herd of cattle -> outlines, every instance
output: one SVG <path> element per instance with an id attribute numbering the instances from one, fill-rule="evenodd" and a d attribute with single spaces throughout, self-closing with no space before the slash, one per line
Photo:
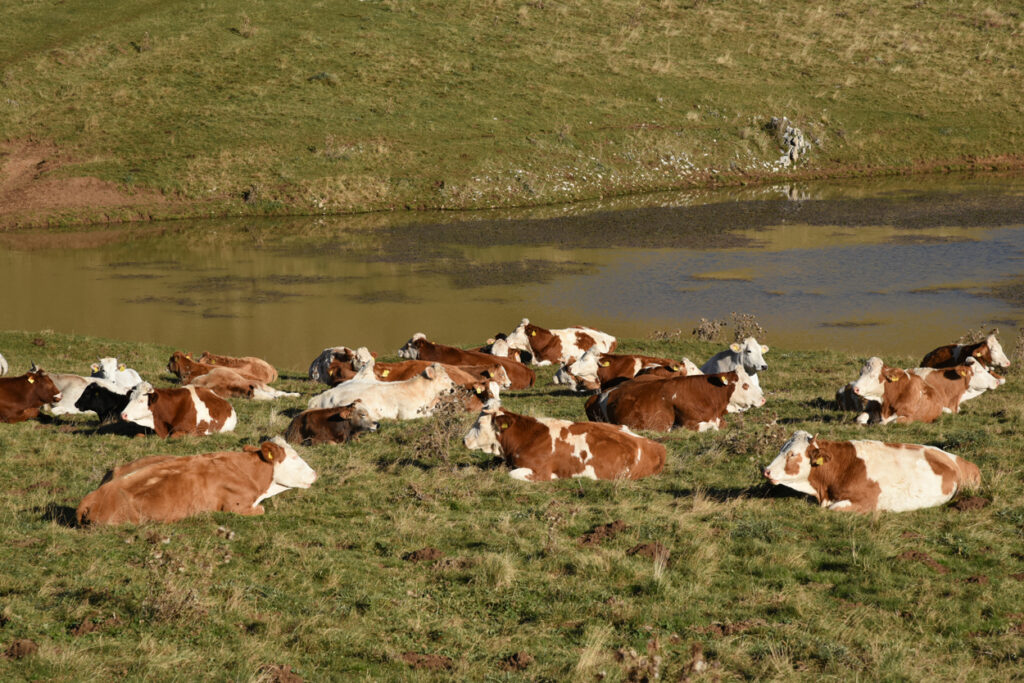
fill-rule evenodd
<path id="1" fill-rule="evenodd" d="M 177 520 L 200 512 L 220 510 L 252 515 L 264 513 L 260 502 L 287 489 L 309 487 L 318 476 L 290 444 L 343 443 L 361 432 L 375 431 L 380 419 L 406 420 L 431 415 L 440 405 L 453 402 L 480 415 L 464 437 L 465 447 L 504 457 L 513 478 L 536 482 L 563 478 L 636 479 L 663 471 L 666 447 L 631 430 L 667 431 L 679 427 L 700 431 L 719 429 L 726 413 L 745 411 L 765 404 L 758 373 L 768 369 L 763 356 L 769 349 L 752 338 L 731 345 L 699 367 L 690 360 L 615 353 L 616 338 L 588 327 L 545 330 L 524 319 L 512 333 L 499 335 L 480 348 L 464 349 L 431 342 L 418 332 L 398 352 L 402 362 L 382 363 L 367 348 L 327 347 L 311 362 L 309 377 L 330 387 L 309 399 L 308 409 L 295 416 L 284 435 L 238 452 L 219 452 L 184 457 L 152 456 L 115 468 L 82 501 L 77 512 L 80 524 Z M 102 422 L 164 437 L 233 431 L 238 417 L 228 398 L 267 400 L 296 395 L 271 388 L 278 372 L 261 358 L 173 353 L 166 367 L 181 380 L 180 388 L 156 388 L 112 357 L 98 360 L 90 377 L 31 369 L 21 377 L 0 377 L 0 422 L 17 422 L 37 417 L 42 408 L 53 415 L 94 412 Z M 814 496 L 822 506 L 839 511 L 907 510 L 947 503 L 962 488 L 980 485 L 979 468 L 955 455 L 931 446 L 870 441 L 827 441 L 798 430 L 763 473 L 768 480 Z M 859 423 L 930 421 L 1006 381 L 991 369 L 1010 365 L 994 333 L 978 344 L 942 346 L 926 355 L 918 369 L 889 368 L 877 356 L 866 361 L 859 378 L 836 392 L 837 407 L 858 412 Z M 590 422 L 531 417 L 502 409 L 499 393 L 529 388 L 537 381 L 532 366 L 560 365 L 553 382 L 588 397 L 583 407 Z M 7 374 L 8 363 L 0 354 L 0 375 Z"/>

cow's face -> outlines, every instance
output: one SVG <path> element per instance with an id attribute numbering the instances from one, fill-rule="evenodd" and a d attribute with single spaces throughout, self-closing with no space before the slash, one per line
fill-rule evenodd
<path id="1" fill-rule="evenodd" d="M 464 437 L 464 445 L 471 450 L 479 450 L 492 455 L 503 455 L 497 432 L 507 427 L 507 420 L 497 401 L 488 401 L 475 422 Z"/>
<path id="2" fill-rule="evenodd" d="M 457 386 L 440 363 L 433 363 L 425 369 L 421 376 L 430 380 L 435 390 L 438 395 L 451 394 L 455 392 Z"/>
<path id="3" fill-rule="evenodd" d="M 601 364 L 601 353 L 593 348 L 586 352 L 577 360 L 562 367 L 555 376 L 555 382 L 566 385 L 573 391 L 580 391 L 584 389 L 593 391 L 599 388 L 598 372 Z"/>
<path id="4" fill-rule="evenodd" d="M 688 358 L 684 357 L 681 363 L 681 369 L 685 374 L 687 376 L 691 376 L 703 374 L 699 367 Z"/>
<path id="5" fill-rule="evenodd" d="M 41 369 L 37 369 L 27 375 L 27 379 L 30 385 L 30 394 L 34 396 L 40 401 L 47 404 L 59 402 L 62 398 L 62 394 L 49 376 Z"/>
<path id="6" fill-rule="evenodd" d="M 419 342 L 426 340 L 425 334 L 421 333 L 416 333 L 402 348 L 398 350 L 397 355 L 400 357 L 411 360 L 415 360 L 419 358 Z"/>
<path id="7" fill-rule="evenodd" d="M 356 351 L 352 360 L 352 366 L 354 370 L 358 371 L 365 367 L 374 365 L 375 361 L 373 356 L 367 347 L 360 347 Z"/>
<path id="8" fill-rule="evenodd" d="M 514 354 L 514 350 L 510 348 L 508 341 L 506 337 L 498 337 L 490 344 L 488 353 L 497 357 L 508 358 Z"/>
<path id="9" fill-rule="evenodd" d="M 260 447 L 260 457 L 273 465 L 273 484 L 287 488 L 308 488 L 317 480 L 317 474 L 282 437 L 278 436 L 271 441 L 263 442 Z"/>
<path id="10" fill-rule="evenodd" d="M 762 355 L 768 352 L 769 346 L 759 344 L 754 337 L 749 337 L 744 340 L 742 344 L 735 343 L 730 346 L 730 350 L 738 354 L 737 362 L 746 370 L 748 374 L 755 374 L 768 368 Z"/>
<path id="11" fill-rule="evenodd" d="M 749 376 L 741 365 L 735 369 L 737 376 L 736 386 L 727 405 L 727 412 L 742 412 L 750 408 L 763 406 L 766 401 L 762 390 L 756 377 Z"/>
<path id="12" fill-rule="evenodd" d="M 510 349 L 517 349 L 523 351 L 532 352 L 530 341 L 531 334 L 535 336 L 537 331 L 530 323 L 529 319 L 524 318 L 516 329 L 508 335 L 505 341 Z"/>
<path id="13" fill-rule="evenodd" d="M 853 384 L 853 393 L 869 400 L 881 401 L 884 393 L 884 381 L 898 381 L 898 375 L 890 371 L 886 373 L 886 369 L 881 358 L 877 357 L 871 357 L 864 364 L 859 377 Z M 883 376 L 884 372 L 888 377 Z"/>
<path id="14" fill-rule="evenodd" d="M 504 367 L 500 365 L 494 365 L 483 371 L 482 374 L 486 379 L 497 383 L 501 389 L 508 389 L 511 385 L 511 381 Z"/>
<path id="15" fill-rule="evenodd" d="M 764 476 L 773 484 L 781 484 L 799 491 L 815 495 L 815 491 L 809 482 L 811 471 L 814 465 L 812 461 L 818 450 L 814 437 L 806 431 L 797 431 L 783 447 L 779 454 L 763 472 Z"/>
<path id="16" fill-rule="evenodd" d="M 157 397 L 152 386 L 147 382 L 142 382 L 133 389 L 129 397 L 128 403 L 121 413 L 121 419 L 128 422 L 132 422 L 151 429 L 155 429 L 154 416 L 150 405 Z"/>
<path id="17" fill-rule="evenodd" d="M 994 332 L 987 337 L 986 341 L 992 360 L 992 365 L 999 367 L 1009 367 L 1011 364 L 1004 352 Z"/>
<path id="18" fill-rule="evenodd" d="M 983 364 L 973 358 L 968 358 L 965 364 L 967 367 L 966 372 L 971 374 L 968 385 L 968 390 L 972 391 L 981 392 L 995 389 L 1005 383 L 1005 378 L 994 374 Z"/>

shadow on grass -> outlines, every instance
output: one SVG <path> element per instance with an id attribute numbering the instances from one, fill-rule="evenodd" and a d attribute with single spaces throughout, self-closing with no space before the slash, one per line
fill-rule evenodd
<path id="1" fill-rule="evenodd" d="M 45 506 L 32 508 L 32 512 L 39 515 L 42 521 L 52 521 L 69 528 L 78 528 L 76 516 L 76 509 L 71 507 L 54 503 L 49 503 Z"/>
<path id="2" fill-rule="evenodd" d="M 807 498 L 807 495 L 784 486 L 769 484 L 765 483 L 757 486 L 729 488 L 681 488 L 673 487 L 665 491 L 675 498 L 691 497 L 698 493 L 704 497 L 719 503 L 725 503 L 739 498 L 756 499 L 801 498 Z"/>

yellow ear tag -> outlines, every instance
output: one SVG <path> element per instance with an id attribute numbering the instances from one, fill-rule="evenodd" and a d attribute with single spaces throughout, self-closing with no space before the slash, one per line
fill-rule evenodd
<path id="1" fill-rule="evenodd" d="M 531 331 L 531 336 L 536 336 L 536 331 Z"/>
<path id="2" fill-rule="evenodd" d="M 210 364 L 216 364 L 216 359 L 210 359 Z"/>
<path id="3" fill-rule="evenodd" d="M 887 377 L 888 382 L 895 382 L 899 381 L 900 377 L 899 375 L 897 375 L 893 376 Z"/>
<path id="4" fill-rule="evenodd" d="M 273 453 L 268 453 L 267 456 L 268 460 L 272 460 L 271 461 L 275 458 L 274 457 Z"/>
<path id="5" fill-rule="evenodd" d="M 967 376 L 966 371 L 965 371 L 962 369 L 958 369 L 957 371 L 958 375 L 962 377 L 966 377 Z"/>
<path id="6" fill-rule="evenodd" d="M 681 370 L 681 367 L 679 366 L 671 366 L 671 370 L 673 371 L 677 371 Z"/>
<path id="7" fill-rule="evenodd" d="M 502 423 L 499 427 L 500 430 L 504 430 L 508 428 L 509 426 L 509 424 L 505 423 L 503 425 Z"/>
<path id="8" fill-rule="evenodd" d="M 118 371 L 120 371 L 122 372 L 126 370 L 126 365 L 124 364 L 120 364 L 118 367 Z"/>
<path id="9" fill-rule="evenodd" d="M 813 465 L 819 466 L 823 464 L 823 457 L 818 457 L 817 459 L 813 461 Z"/>
<path id="10" fill-rule="evenodd" d="M 387 377 L 388 376 L 390 372 L 389 369 L 384 369 L 381 374 L 383 377 Z"/>
<path id="11" fill-rule="evenodd" d="M 480 387 L 475 387 L 475 393 L 479 394 L 483 393 L 483 389 Z"/>
<path id="12" fill-rule="evenodd" d="M 98 371 L 99 369 L 99 365 L 97 364 L 92 364 L 90 367 L 92 371 Z"/>
<path id="13" fill-rule="evenodd" d="M 608 367 L 610 366 L 610 362 L 606 361 L 604 362 L 602 362 L 601 365 L 603 367 Z"/>
<path id="14" fill-rule="evenodd" d="M 28 381 L 30 384 L 35 382 L 35 379 L 29 376 Z"/>

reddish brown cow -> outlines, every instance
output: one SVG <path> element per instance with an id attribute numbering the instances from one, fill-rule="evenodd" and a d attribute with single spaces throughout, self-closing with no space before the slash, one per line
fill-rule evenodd
<path id="1" fill-rule="evenodd" d="M 199 359 L 200 362 L 212 365 L 232 368 L 240 374 L 251 378 L 262 384 L 270 384 L 278 379 L 278 371 L 265 360 L 255 357 L 235 357 L 213 354 L 205 350 Z"/>
<path id="2" fill-rule="evenodd" d="M 7 423 L 15 423 L 37 417 L 42 406 L 60 401 L 63 396 L 51 379 L 41 370 L 36 370 L 17 377 L 7 378 L 0 378 L 0 421 Z"/>
<path id="3" fill-rule="evenodd" d="M 464 439 L 465 447 L 504 457 L 511 469 L 509 475 L 516 479 L 538 482 L 561 478 L 582 477 L 597 479 L 637 479 L 662 472 L 667 452 L 664 446 L 634 434 L 624 427 L 589 423 L 578 423 L 548 418 L 535 418 L 505 411 L 495 402 L 488 403 Z"/>
<path id="4" fill-rule="evenodd" d="M 217 367 L 210 364 L 197 361 L 192 358 L 192 354 L 179 351 L 175 351 L 169 359 L 167 367 L 168 371 L 180 378 L 181 384 L 190 384 L 195 378 L 206 374 Z"/>
<path id="5" fill-rule="evenodd" d="M 456 366 L 441 363 L 443 367 L 455 383 L 467 389 L 471 389 L 483 382 L 495 381 L 506 387 L 511 384 L 501 363 L 492 362 L 489 366 L 477 365 L 468 365 Z M 431 361 L 419 360 L 410 360 L 393 363 L 383 362 L 374 362 L 374 376 L 381 381 L 403 381 L 420 374 L 431 365 Z M 359 372 L 354 369 L 354 359 L 346 362 L 332 361 L 329 371 L 332 386 L 353 378 Z M 343 379 L 334 380 L 336 376 Z"/>
<path id="6" fill-rule="evenodd" d="M 193 386 L 206 388 L 216 393 L 223 398 L 237 397 L 252 398 L 257 388 L 263 386 L 260 382 L 245 376 L 228 367 L 214 367 L 205 373 L 192 379 L 188 384 Z"/>
<path id="7" fill-rule="evenodd" d="M 513 390 L 524 389 L 534 385 L 536 375 L 531 369 L 516 361 L 487 354 L 429 342 L 422 333 L 418 333 L 397 352 L 399 356 L 412 360 L 423 360 L 459 366 L 470 365 L 490 365 L 497 363 L 503 367 L 508 375 Z"/>
<path id="8" fill-rule="evenodd" d="M 623 383 L 588 400 L 585 407 L 589 420 L 627 425 L 632 428 L 665 431 L 678 426 L 698 431 L 720 428 L 725 412 L 739 412 L 765 403 L 763 393 L 740 366 L 734 371 L 709 375 L 659 377 L 640 377 Z"/>
<path id="9" fill-rule="evenodd" d="M 984 341 L 968 345 L 952 344 L 938 347 L 927 354 L 920 363 L 920 367 L 945 368 L 953 367 L 965 364 L 968 358 L 973 357 L 988 367 L 1009 367 L 1010 363 L 996 337 L 997 330 L 993 330 Z"/>
<path id="10" fill-rule="evenodd" d="M 135 423 L 154 430 L 160 437 L 210 434 L 233 430 L 237 423 L 237 416 L 231 404 L 208 389 L 191 386 L 175 389 L 155 389 L 146 381 L 136 386 L 130 394 L 128 403 L 121 413 L 121 420 Z"/>
<path id="11" fill-rule="evenodd" d="M 246 446 L 242 452 L 222 452 L 183 457 L 152 456 L 115 469 L 99 488 L 85 496 L 76 511 L 79 524 L 103 524 L 140 523 L 148 521 L 171 522 L 204 512 L 224 511 L 247 515 L 262 515 L 265 511 L 259 502 L 290 488 L 308 488 L 316 479 L 316 474 L 280 436 L 257 447 Z"/>
<path id="12" fill-rule="evenodd" d="M 594 349 L 590 349 L 574 362 L 562 366 L 552 379 L 555 384 L 565 385 L 577 392 L 605 390 L 626 380 L 659 368 L 664 370 L 663 377 L 675 372 L 682 372 L 687 375 L 700 373 L 699 369 L 688 359 L 677 360 L 634 354 L 622 354 L 602 353 Z"/>
<path id="13" fill-rule="evenodd" d="M 343 444 L 364 431 L 376 431 L 378 426 L 367 414 L 360 401 L 356 400 L 353 404 L 334 408 L 306 410 L 294 417 L 285 434 L 285 439 L 291 443 L 306 445 L 314 445 L 326 443 L 334 443 Z"/>

